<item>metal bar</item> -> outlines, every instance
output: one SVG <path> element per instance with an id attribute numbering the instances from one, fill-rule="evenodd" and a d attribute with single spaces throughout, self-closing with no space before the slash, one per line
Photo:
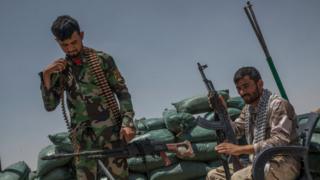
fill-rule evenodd
<path id="1" fill-rule="evenodd" d="M 107 176 L 108 180 L 115 180 L 113 176 L 112 175 L 104 165 L 102 161 L 101 160 L 97 160 L 99 166 L 102 172 Z"/>
<path id="2" fill-rule="evenodd" d="M 265 54 L 267 62 L 274 78 L 276 82 L 278 88 L 281 95 L 284 99 L 289 100 L 277 70 L 274 64 L 268 49 L 263 36 L 257 20 L 255 16 L 254 12 L 252 8 L 252 5 L 249 0 L 246 7 L 244 7 L 245 12 L 255 33 L 262 48 Z"/>
<path id="3" fill-rule="evenodd" d="M 245 12 L 253 29 L 260 44 L 265 55 L 268 53 L 266 50 L 265 46 L 267 45 L 263 44 L 263 39 L 262 41 L 261 36 L 258 30 L 257 29 L 256 24 L 255 24 L 251 15 L 248 9 L 248 7 L 244 7 Z"/>
<path id="4" fill-rule="evenodd" d="M 258 35 L 259 37 L 257 38 L 260 38 L 261 44 L 265 53 L 265 54 L 267 58 L 270 57 L 271 57 L 268 49 L 266 44 L 262 33 L 259 25 L 254 12 L 252 8 L 252 5 L 249 0 L 247 3 L 248 6 L 247 6 L 250 12 L 251 16 L 256 28 L 257 33 L 258 31 Z"/>

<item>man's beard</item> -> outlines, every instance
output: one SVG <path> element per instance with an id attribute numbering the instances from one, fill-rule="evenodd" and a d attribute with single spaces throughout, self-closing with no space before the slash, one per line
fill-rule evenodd
<path id="1" fill-rule="evenodd" d="M 80 56 L 80 52 L 75 53 L 69 54 L 68 52 L 67 56 L 70 58 L 75 58 Z"/>
<path id="2" fill-rule="evenodd" d="M 256 101 L 260 98 L 260 95 L 258 87 L 257 87 L 255 92 L 251 94 L 246 94 L 242 96 L 241 96 L 243 100 L 244 100 L 246 104 L 251 104 Z M 248 96 L 249 98 L 250 99 L 246 99 L 243 97 Z"/>
<path id="3" fill-rule="evenodd" d="M 242 97 L 242 98 L 245 102 L 247 104 L 251 104 L 257 100 L 258 100 L 260 96 L 259 95 L 256 91 L 255 93 L 251 94 L 252 95 L 247 94 L 243 96 Z M 248 96 L 249 98 L 250 99 L 246 99 L 243 97 Z"/>

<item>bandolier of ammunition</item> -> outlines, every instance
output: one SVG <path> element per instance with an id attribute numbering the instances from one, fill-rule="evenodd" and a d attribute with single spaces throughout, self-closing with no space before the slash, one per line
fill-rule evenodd
<path id="1" fill-rule="evenodd" d="M 107 81 L 106 76 L 103 71 L 98 58 L 95 51 L 93 49 L 87 48 L 86 47 L 83 49 L 86 57 L 88 61 L 90 71 L 93 74 L 97 81 L 97 83 L 101 91 L 101 94 L 104 98 L 107 109 L 110 108 L 110 113 L 111 117 L 114 122 L 115 123 L 120 125 L 121 123 L 121 116 L 120 111 L 118 107 L 118 104 L 112 91 Z M 64 78 L 68 78 L 68 74 L 63 74 L 60 80 L 61 88 L 61 107 L 64 120 L 71 137 L 71 142 L 73 146 L 75 154 L 80 152 L 80 147 L 76 142 L 76 133 L 75 129 L 72 129 L 71 122 L 71 121 L 68 117 L 66 110 L 64 99 L 64 95 L 66 79 Z M 79 157 L 78 156 L 74 159 L 79 162 Z"/>
<path id="2" fill-rule="evenodd" d="M 93 74 L 97 81 L 97 83 L 101 91 L 101 94 L 104 98 L 107 109 L 110 108 L 111 119 L 117 124 L 121 125 L 121 116 L 118 104 L 116 100 L 113 92 L 110 87 L 106 78 L 106 77 L 105 73 L 104 73 L 98 58 L 96 52 L 92 49 L 85 47 L 83 50 L 88 62 L 90 71 Z"/>
<path id="3" fill-rule="evenodd" d="M 65 78 L 65 75 L 62 75 L 60 80 L 61 90 L 61 94 L 60 98 L 61 102 L 61 106 L 63 117 L 69 133 L 71 137 L 71 142 L 75 153 L 79 153 L 80 152 L 80 148 L 79 144 L 76 143 L 76 131 L 72 129 L 71 125 L 71 121 L 68 117 L 65 106 L 64 95 L 65 91 L 64 93 L 65 88 L 64 83 L 65 83 L 65 79 L 67 76 L 67 74 Z M 80 161 L 79 160 L 79 156 L 76 156 L 75 159 L 76 162 Z"/>

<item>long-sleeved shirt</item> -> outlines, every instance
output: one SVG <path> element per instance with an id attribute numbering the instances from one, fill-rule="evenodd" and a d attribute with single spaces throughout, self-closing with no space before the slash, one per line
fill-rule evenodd
<path id="1" fill-rule="evenodd" d="M 266 131 L 266 136 L 265 140 L 253 144 L 254 148 L 255 154 L 259 153 L 260 151 L 269 147 L 284 145 L 297 144 L 297 139 L 298 140 L 296 116 L 294 109 L 291 104 L 287 101 L 275 95 L 272 95 L 267 112 L 267 119 L 268 121 Z M 232 123 L 236 136 L 239 137 L 243 135 L 250 136 L 245 133 L 245 119 L 246 111 L 248 111 L 247 104 L 243 109 L 239 117 Z M 255 114 L 251 114 L 253 117 L 253 127 L 249 133 L 254 136 L 254 131 L 256 130 L 255 125 L 255 120 L 256 116 Z M 252 139 L 251 142 L 247 142 L 252 145 Z"/>
<path id="2" fill-rule="evenodd" d="M 73 126 L 86 121 L 110 121 L 110 109 L 107 108 L 104 102 L 104 98 L 101 94 L 101 91 L 94 76 L 90 71 L 88 61 L 85 56 L 81 52 L 80 59 L 74 60 L 66 56 L 67 64 L 66 70 L 62 73 L 53 73 L 51 76 L 51 82 L 49 90 L 45 88 L 42 73 L 40 73 L 41 80 L 41 88 L 42 96 L 45 108 L 48 112 L 54 110 L 60 102 L 60 99 L 62 91 L 61 85 L 64 84 L 66 91 L 67 105 L 71 119 L 71 123 Z M 113 59 L 110 55 L 100 51 L 96 51 L 97 55 L 110 87 L 116 96 L 118 100 L 120 108 L 120 112 L 123 118 L 122 121 L 122 126 L 133 126 L 133 119 L 134 113 L 130 95 L 124 80 Z M 61 83 L 61 77 L 64 77 L 64 83 Z"/>

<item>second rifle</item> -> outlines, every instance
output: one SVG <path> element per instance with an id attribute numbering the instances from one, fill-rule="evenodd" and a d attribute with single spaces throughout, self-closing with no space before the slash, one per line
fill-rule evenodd
<path id="1" fill-rule="evenodd" d="M 209 94 L 208 100 L 214 113 L 214 121 L 209 121 L 199 116 L 197 120 L 198 125 L 204 128 L 216 130 L 216 133 L 218 137 L 218 143 L 222 143 L 226 140 L 233 144 L 238 144 L 237 140 L 232 127 L 230 123 L 229 116 L 226 108 L 220 98 L 218 93 L 215 89 L 213 85 L 211 80 L 208 80 L 203 70 L 209 66 L 205 65 L 201 65 L 200 63 L 197 63 L 199 71 L 205 84 Z M 231 178 L 229 167 L 229 158 L 233 166 L 233 170 L 236 171 L 242 168 L 240 161 L 238 156 L 232 156 L 228 157 L 224 155 L 220 155 L 220 159 L 224 168 L 227 180 Z"/>

